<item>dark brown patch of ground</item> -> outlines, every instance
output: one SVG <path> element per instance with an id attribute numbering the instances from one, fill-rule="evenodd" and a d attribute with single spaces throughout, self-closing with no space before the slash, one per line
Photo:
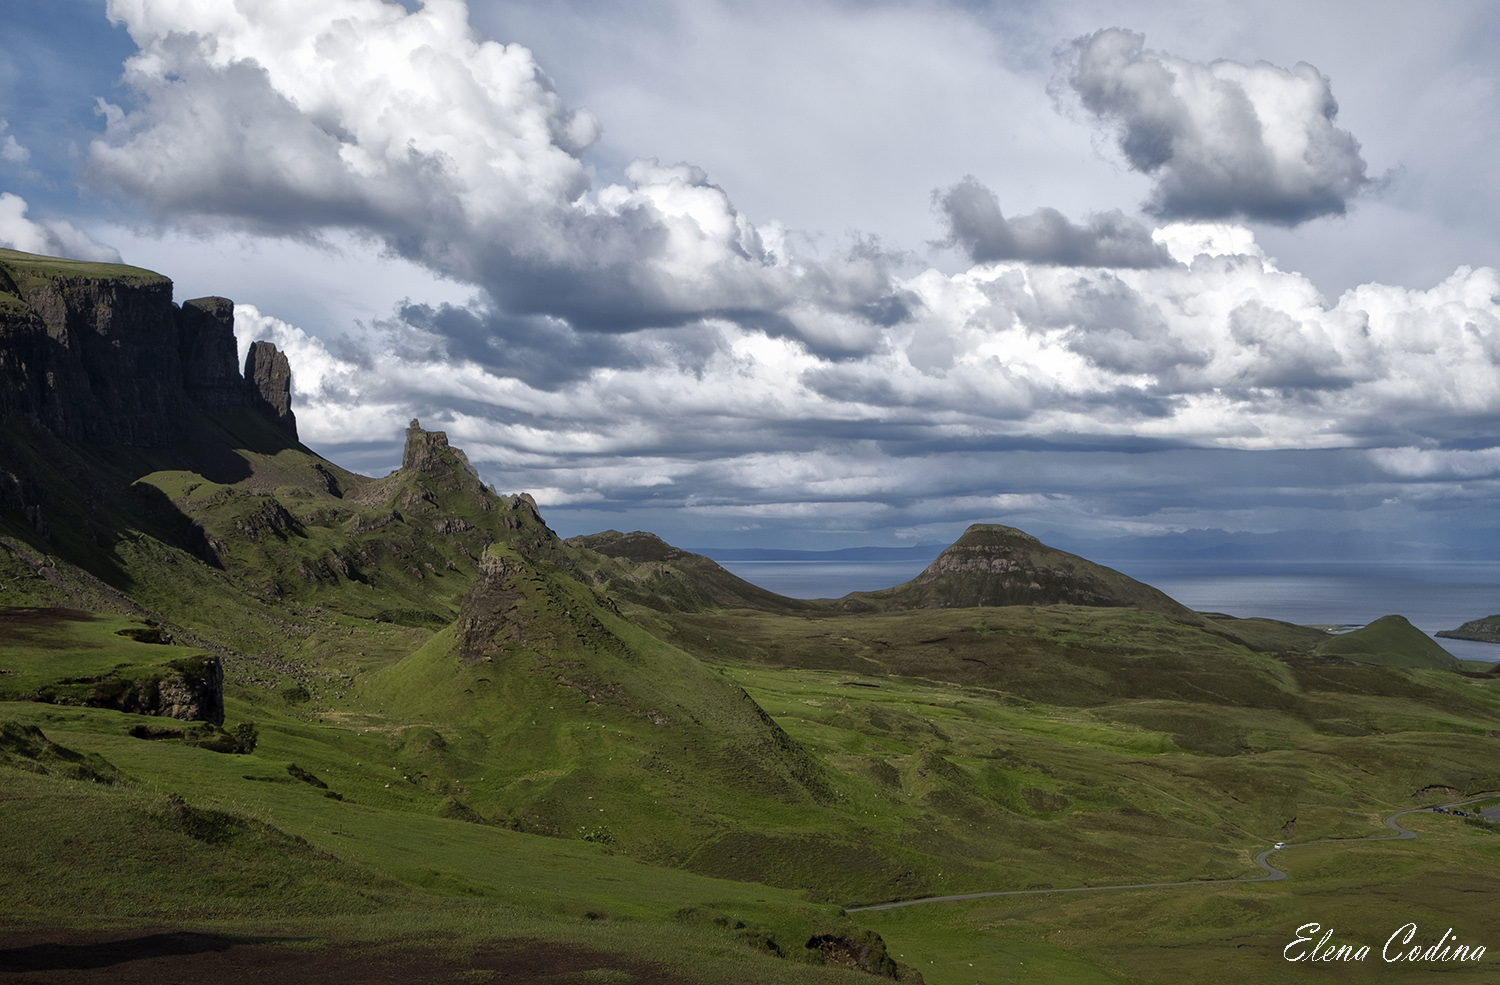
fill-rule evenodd
<path id="1" fill-rule="evenodd" d="M 93 614 L 80 610 L 64 608 L 0 606 L 0 643 L 22 644 L 36 642 L 35 638 L 43 631 L 68 622 L 88 622 L 96 618 Z"/>
<path id="2" fill-rule="evenodd" d="M 0 982 L 120 985 L 304 985 L 435 985 L 452 982 L 477 983 L 489 980 L 519 985 L 582 985 L 606 980 L 637 985 L 699 985 L 667 969 L 622 956 L 536 940 L 509 940 L 482 947 L 465 957 L 429 948 L 375 948 L 336 944 L 313 946 L 307 938 L 241 935 L 187 931 L 30 931 L 0 931 Z"/>

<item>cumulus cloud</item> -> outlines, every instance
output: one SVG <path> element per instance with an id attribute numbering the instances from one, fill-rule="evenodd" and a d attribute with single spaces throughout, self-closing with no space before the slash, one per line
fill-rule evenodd
<path id="1" fill-rule="evenodd" d="M 551 489 L 633 499 L 645 488 L 683 504 L 764 502 L 777 489 L 828 501 L 893 500 L 970 482 L 976 454 L 1046 444 L 1104 448 L 1146 445 L 1259 450 L 1393 448 L 1461 441 L 1488 430 L 1500 407 L 1500 274 L 1466 268 L 1425 292 L 1369 284 L 1329 304 L 1304 276 L 1279 270 L 1256 249 L 1248 231 L 1170 228 L 1165 239 L 1188 244 L 1247 242 L 1246 252 L 1195 252 L 1190 263 L 1143 269 L 1070 268 L 998 262 L 948 276 L 930 269 L 898 284 L 913 300 L 911 317 L 882 330 L 880 344 L 857 356 L 820 353 L 797 338 L 729 319 L 707 319 L 691 334 L 658 329 L 608 337 L 605 352 L 554 321 L 511 330 L 525 342 L 508 352 L 481 311 L 410 306 L 399 321 L 364 339 L 358 352 L 335 354 L 317 340 L 262 319 L 262 330 L 314 368 L 295 384 L 308 403 L 298 414 L 311 434 L 335 441 L 384 421 L 393 440 L 410 414 L 435 415 L 480 462 Z"/>
<path id="2" fill-rule="evenodd" d="M 1144 268 L 1173 262 L 1170 253 L 1152 238 L 1152 231 L 1117 210 L 1091 216 L 1085 226 L 1075 225 L 1055 209 L 1042 208 L 1030 214 L 1007 219 L 1002 213 L 995 194 L 971 175 L 957 184 L 934 195 L 934 202 L 949 226 L 949 236 L 942 246 L 960 246 L 976 264 L 1002 260 L 1020 260 L 1053 265 Z"/>
<path id="3" fill-rule="evenodd" d="M 107 130 L 89 149 L 88 176 L 124 191 L 165 218 L 295 237 L 315 237 L 328 228 L 374 233 L 393 250 L 448 277 L 482 286 L 510 316 L 555 316 L 584 331 L 624 331 L 685 324 L 710 316 L 763 320 L 795 335 L 804 322 L 789 308 L 810 300 L 821 311 L 869 321 L 868 311 L 889 311 L 890 280 L 880 263 L 853 254 L 830 262 L 801 261 L 788 250 L 778 226 L 756 227 L 699 168 L 638 160 L 626 170 L 624 182 L 596 188 L 582 154 L 600 135 L 600 123 L 585 109 L 569 109 L 526 47 L 478 39 L 462 0 L 429 0 L 414 12 L 381 0 L 271 0 L 253 5 L 183 4 L 152 0 L 110 0 L 109 15 L 124 24 L 141 50 L 127 62 L 125 80 L 139 99 L 131 112 L 100 102 Z M 841 335 L 827 344 L 852 344 Z"/>
<path id="4" fill-rule="evenodd" d="M 0 142 L 0 159 L 16 165 L 24 165 L 30 160 L 30 151 L 18 142 L 13 134 L 5 134 L 3 142 Z M 9 125 L 7 120 L 0 118 L 0 134 L 7 130 Z"/>
<path id="5" fill-rule="evenodd" d="M 1490 459 L 1429 459 L 1376 449 L 1442 449 L 1490 433 L 1500 405 L 1500 282 L 1494 270 L 1464 268 L 1427 291 L 1366 285 L 1330 303 L 1306 277 L 1279 268 L 1233 215 L 1288 222 L 1339 209 L 1366 184 L 1357 145 L 1334 127 L 1327 83 L 1311 69 L 1188 63 L 1146 51 L 1139 36 L 1106 31 L 1076 43 L 1073 85 L 1090 111 L 1118 123 L 1127 159 L 1158 179 L 1153 209 L 1163 216 L 1213 216 L 1151 230 L 1115 211 L 1075 222 L 1050 209 L 1006 218 L 991 190 L 969 177 L 934 196 L 950 240 L 976 262 L 968 271 L 913 270 L 871 238 L 811 259 L 778 224 L 752 222 L 702 169 L 636 160 L 618 183 L 599 185 L 584 157 L 600 126 L 587 112 L 566 107 L 528 49 L 478 39 L 459 0 L 430 0 L 415 11 L 378 0 L 204 4 L 110 0 L 141 48 L 126 67 L 134 108 L 101 105 L 106 132 L 89 150 L 88 176 L 125 191 L 167 223 L 216 225 L 311 241 L 344 230 L 483 292 L 465 305 L 411 301 L 333 341 L 243 305 L 237 310 L 242 341 L 267 337 L 289 352 L 304 438 L 359 467 L 399 462 L 399 434 L 412 415 L 446 431 L 500 488 L 539 490 L 547 502 L 599 513 L 656 503 L 711 522 L 914 523 L 921 512 L 1089 510 L 1086 478 L 1041 478 L 1021 467 L 1052 448 L 1210 455 L 1227 448 L 1263 456 L 1318 450 L 1364 469 L 1373 502 L 1421 471 L 1485 468 Z M 1203 513 L 1173 518 L 1144 500 L 1135 519 L 1111 514 L 1102 525 L 1203 524 Z"/>
<path id="6" fill-rule="evenodd" d="M 8 192 L 0 194 L 0 246 L 25 252 L 92 261 L 120 262 L 120 254 L 114 248 L 98 243 L 66 220 L 32 220 L 27 217 L 28 203 L 19 196 Z"/>
<path id="7" fill-rule="evenodd" d="M 1357 139 L 1334 124 L 1338 108 L 1328 79 L 1306 62 L 1287 70 L 1261 61 L 1251 66 L 1223 59 L 1205 65 L 1147 49 L 1143 35 L 1113 27 L 1076 40 L 1064 50 L 1066 82 L 1088 112 L 1117 130 L 1118 147 L 1132 168 L 1157 179 L 1147 209 L 1165 218 L 1210 219 L 1241 217 L 1290 226 L 1323 215 L 1345 213 L 1349 200 L 1370 185 Z"/>

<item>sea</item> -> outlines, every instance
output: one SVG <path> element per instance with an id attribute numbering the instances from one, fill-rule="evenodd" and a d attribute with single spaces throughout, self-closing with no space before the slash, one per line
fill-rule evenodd
<path id="1" fill-rule="evenodd" d="M 1356 628 L 1388 614 L 1399 614 L 1430 635 L 1500 611 L 1500 562 L 1479 561 L 1355 562 L 1324 561 L 1152 560 L 1099 558 L 1095 560 L 1157 588 L 1190 608 L 1242 617 L 1263 617 L 1304 625 Z M 888 588 L 913 578 L 930 560 L 869 561 L 719 561 L 722 566 L 753 584 L 793 598 L 838 598 L 850 592 Z M 1437 642 L 1460 660 L 1500 662 L 1500 645 L 1443 638 Z"/>

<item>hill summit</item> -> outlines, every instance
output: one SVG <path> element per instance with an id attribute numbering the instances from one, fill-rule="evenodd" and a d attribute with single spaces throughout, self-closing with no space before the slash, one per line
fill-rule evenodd
<path id="1" fill-rule="evenodd" d="M 1160 591 L 1115 570 L 1049 546 L 1021 530 L 998 524 L 974 524 L 912 581 L 881 591 L 852 593 L 843 599 L 845 609 L 872 608 L 882 610 L 1069 604 L 1096 607 L 1132 607 L 1185 618 L 1195 618 L 1195 613 Z"/>

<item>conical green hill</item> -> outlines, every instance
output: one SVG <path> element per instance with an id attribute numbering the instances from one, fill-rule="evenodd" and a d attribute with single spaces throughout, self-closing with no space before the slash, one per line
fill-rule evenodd
<path id="1" fill-rule="evenodd" d="M 866 608 L 882 610 L 1064 604 L 1100 607 L 1130 607 L 1196 620 L 1196 614 L 1158 590 L 1107 567 L 1048 546 L 1031 535 L 1011 527 L 989 524 L 974 524 L 912 581 L 887 590 L 851 593 L 843 599 L 843 607 L 852 611 Z"/>
<path id="2" fill-rule="evenodd" d="M 1316 648 L 1317 653 L 1360 663 L 1399 668 L 1424 668 L 1458 670 L 1458 661 L 1449 652 L 1400 615 L 1387 615 L 1357 630 L 1331 637 Z"/>

